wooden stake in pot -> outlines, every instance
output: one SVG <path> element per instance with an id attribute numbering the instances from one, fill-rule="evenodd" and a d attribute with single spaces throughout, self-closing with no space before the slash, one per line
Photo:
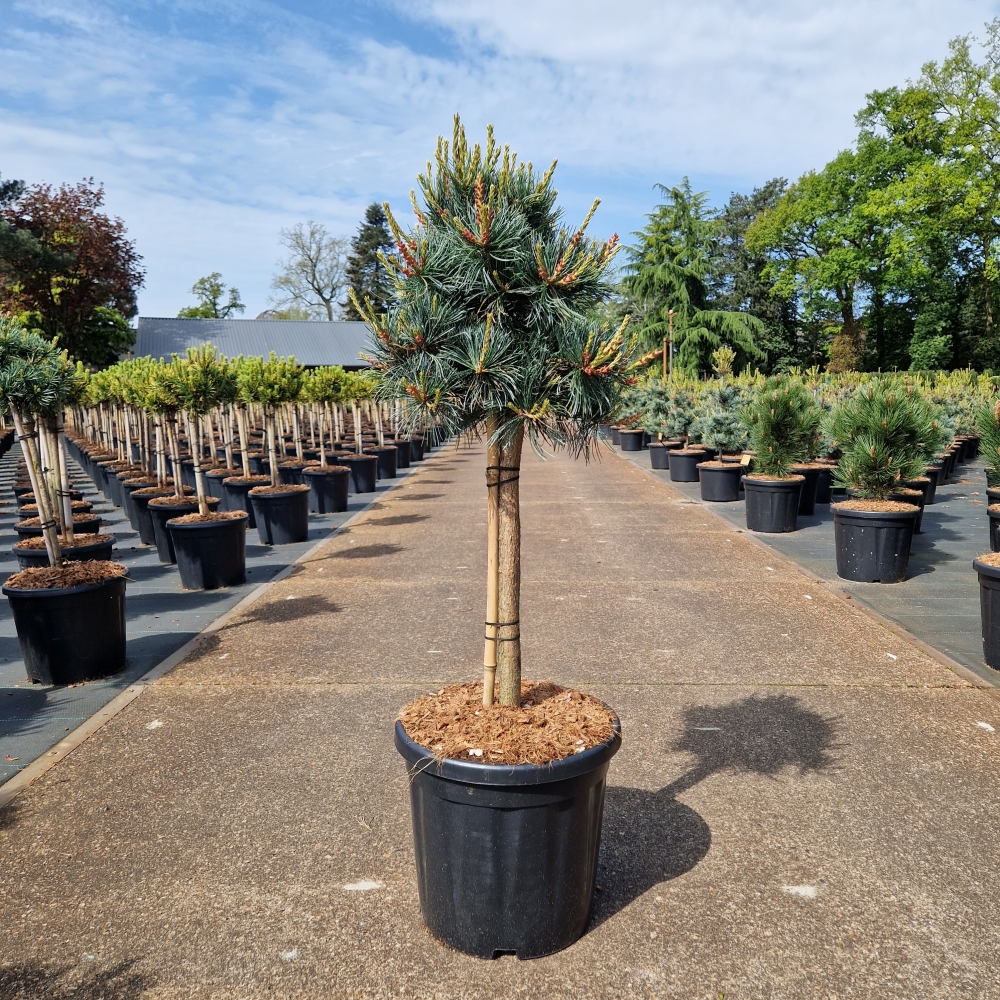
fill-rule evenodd
<path id="1" fill-rule="evenodd" d="M 497 420 L 492 416 L 487 423 L 487 451 L 488 459 L 486 472 L 487 492 L 487 588 L 486 627 L 484 649 L 484 669 L 483 706 L 490 707 L 494 701 L 495 679 L 497 667 L 498 606 L 499 534 L 498 504 L 499 498 L 500 447 L 496 440 Z"/>

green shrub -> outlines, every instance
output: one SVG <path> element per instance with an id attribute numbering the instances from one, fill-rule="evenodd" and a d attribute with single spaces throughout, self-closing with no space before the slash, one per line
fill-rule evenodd
<path id="1" fill-rule="evenodd" d="M 743 412 L 743 422 L 749 432 L 750 446 L 756 453 L 756 471 L 767 476 L 782 477 L 791 474 L 791 466 L 806 460 L 815 447 L 819 431 L 820 413 L 809 390 L 798 380 L 781 374 L 767 379 Z"/>

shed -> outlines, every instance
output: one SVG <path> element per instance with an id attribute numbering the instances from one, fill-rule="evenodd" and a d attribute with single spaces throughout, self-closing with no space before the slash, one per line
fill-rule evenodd
<path id="1" fill-rule="evenodd" d="M 175 353 L 183 356 L 187 348 L 210 342 L 225 357 L 250 356 L 268 357 L 272 351 L 279 356 L 292 356 L 304 366 L 339 365 L 347 369 L 367 368 L 369 364 L 361 358 L 361 352 L 371 349 L 370 333 L 365 323 L 354 321 L 335 322 L 246 319 L 196 319 L 139 317 L 136 342 L 130 353 L 136 357 L 168 358 Z"/>

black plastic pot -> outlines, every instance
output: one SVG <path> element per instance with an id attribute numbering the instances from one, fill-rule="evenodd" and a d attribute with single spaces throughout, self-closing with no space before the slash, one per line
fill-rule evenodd
<path id="1" fill-rule="evenodd" d="M 797 474 L 802 475 L 804 479 L 800 496 L 798 514 L 804 516 L 812 516 L 815 512 L 820 472 L 820 467 L 797 466 L 792 469 Z"/>
<path id="2" fill-rule="evenodd" d="M 616 425 L 612 425 L 610 429 L 612 445 L 616 446 L 620 446 L 620 428 Z"/>
<path id="3" fill-rule="evenodd" d="M 172 519 L 166 522 L 175 554 L 182 587 L 188 590 L 204 590 L 235 586 L 246 581 L 246 534 L 248 517 L 244 512 L 241 517 L 201 523 L 180 523 Z"/>
<path id="4" fill-rule="evenodd" d="M 966 461 L 973 461 L 978 457 L 980 442 L 979 436 L 975 435 L 971 435 L 968 440 L 966 455 Z"/>
<path id="5" fill-rule="evenodd" d="M 707 461 L 707 455 L 704 450 L 696 449 L 681 449 L 671 451 L 669 458 L 670 479 L 674 482 L 698 482 L 698 464 Z"/>
<path id="6" fill-rule="evenodd" d="M 978 574 L 980 587 L 981 621 L 984 660 L 989 667 L 1000 671 L 1000 567 L 989 566 L 977 558 L 972 563 Z"/>
<path id="7" fill-rule="evenodd" d="M 193 459 L 187 458 L 182 458 L 180 463 L 181 469 L 181 480 L 182 484 L 190 487 L 196 490 L 196 485 Z"/>
<path id="8" fill-rule="evenodd" d="M 73 529 L 75 534 L 99 533 L 102 520 L 99 516 L 85 515 L 88 519 L 77 521 L 78 515 L 74 515 Z M 20 540 L 31 537 L 41 536 L 43 533 L 41 525 L 23 526 L 19 523 L 15 523 L 14 528 Z"/>
<path id="9" fill-rule="evenodd" d="M 28 677 L 33 682 L 44 684 L 65 684 L 112 675 L 121 671 L 125 665 L 125 577 L 113 577 L 98 583 L 69 588 L 24 590 L 3 586 L 2 591 L 9 600 Z"/>
<path id="10" fill-rule="evenodd" d="M 256 486 L 267 485 L 266 483 L 242 482 L 234 482 L 233 479 L 242 477 L 233 477 L 223 481 L 223 489 L 228 511 L 242 510 L 248 514 L 249 519 L 248 528 L 256 528 L 256 522 L 252 505 L 248 496 L 249 490 Z"/>
<path id="11" fill-rule="evenodd" d="M 265 455 L 261 454 L 248 453 L 248 463 L 251 475 L 260 475 L 265 474 L 263 468 L 264 462 L 267 460 Z"/>
<path id="12" fill-rule="evenodd" d="M 845 510 L 833 505 L 834 529 L 838 577 L 859 582 L 897 583 L 905 579 L 910 549 L 918 508 L 912 504 L 910 510 L 893 512 Z"/>
<path id="13" fill-rule="evenodd" d="M 408 468 L 410 463 L 410 443 L 408 439 L 399 439 L 394 442 L 397 449 L 397 469 L 402 468 Z"/>
<path id="14" fill-rule="evenodd" d="M 153 525 L 148 506 L 150 500 L 155 496 L 168 496 L 173 492 L 170 488 L 166 488 L 154 494 L 137 494 L 134 490 L 130 498 L 136 517 L 136 530 L 138 531 L 141 544 L 151 545 L 155 544 L 155 537 Z"/>
<path id="15" fill-rule="evenodd" d="M 167 520 L 198 512 L 199 506 L 196 499 L 186 500 L 183 504 L 167 505 L 147 504 L 147 509 L 152 523 L 155 542 L 159 561 L 168 564 L 176 563 L 176 556 L 170 533 L 166 526 Z M 206 499 L 210 510 L 217 509 L 219 502 L 218 498 L 210 497 Z"/>
<path id="16" fill-rule="evenodd" d="M 296 490 L 287 493 L 271 494 L 255 494 L 251 491 L 248 496 L 254 510 L 254 517 L 260 545 L 289 544 L 305 541 L 308 537 L 308 519 L 310 490 Z"/>
<path id="17" fill-rule="evenodd" d="M 1000 505 L 997 506 L 995 511 L 992 506 L 988 508 L 990 547 L 990 552 L 1000 552 Z"/>
<path id="18" fill-rule="evenodd" d="M 136 482 L 122 482 L 123 508 L 133 529 L 139 531 L 138 514 L 131 495 L 137 490 L 157 485 L 155 480 L 140 480 Z"/>
<path id="19" fill-rule="evenodd" d="M 930 481 L 926 500 L 926 504 L 935 504 L 936 490 L 941 478 L 941 465 L 928 465 L 925 470 L 925 474 Z"/>
<path id="20" fill-rule="evenodd" d="M 742 480 L 745 492 L 747 528 L 751 530 L 768 533 L 784 533 L 796 530 L 801 490 L 804 480 L 803 476 L 795 475 L 785 479 L 754 479 L 744 476 Z"/>
<path id="21" fill-rule="evenodd" d="M 651 467 L 654 469 L 665 470 L 669 468 L 668 455 L 669 450 L 662 441 L 651 441 L 649 445 L 649 452 Z"/>
<path id="22" fill-rule="evenodd" d="M 225 469 L 215 472 L 203 472 L 206 492 L 219 498 L 218 511 L 229 511 L 228 499 L 223 486 L 224 479 L 240 474 L 236 469 Z"/>
<path id="23" fill-rule="evenodd" d="M 396 478 L 397 472 L 397 465 L 398 449 L 394 446 L 386 446 L 384 447 L 374 447 L 368 450 L 377 458 L 377 479 L 392 479 Z"/>
<path id="24" fill-rule="evenodd" d="M 713 467 L 701 462 L 697 467 L 700 482 L 701 500 L 715 502 L 735 502 L 739 499 L 740 481 L 744 471 L 741 465 L 734 463 L 726 463 L 721 467 Z"/>
<path id="25" fill-rule="evenodd" d="M 622 451 L 633 452 L 642 450 L 643 434 L 643 429 L 625 429 L 623 428 L 619 430 L 619 444 Z"/>
<path id="26" fill-rule="evenodd" d="M 376 491 L 377 469 L 378 458 L 374 455 L 364 455 L 350 454 L 338 459 L 351 469 L 351 484 L 353 493 L 369 493 Z"/>
<path id="27" fill-rule="evenodd" d="M 818 470 L 816 495 L 815 500 L 815 504 L 830 504 L 831 498 L 833 467 L 828 465 L 824 465 Z"/>
<path id="28" fill-rule="evenodd" d="M 1000 487 L 1000 470 L 996 470 L 987 465 L 985 468 L 986 477 L 988 486 L 995 487 Z"/>
<path id="29" fill-rule="evenodd" d="M 424 442 L 422 436 L 413 436 L 410 440 L 411 449 L 410 458 L 410 462 L 418 462 L 424 460 Z"/>
<path id="30" fill-rule="evenodd" d="M 310 486 L 309 501 L 309 512 L 325 514 L 347 511 L 348 507 L 348 498 L 351 473 L 348 467 L 314 467 L 304 470 L 304 480 Z"/>
<path id="31" fill-rule="evenodd" d="M 82 561 L 93 560 L 102 561 L 111 560 L 114 543 L 114 538 L 108 540 L 62 548 L 62 558 L 67 561 Z M 17 559 L 19 569 L 25 569 L 35 567 L 46 567 L 50 564 L 46 548 L 20 549 L 15 545 L 12 550 Z"/>
<path id="32" fill-rule="evenodd" d="M 566 948 L 580 937 L 588 923 L 595 886 L 608 765 L 622 743 L 618 724 L 610 741 L 543 767 L 532 765 L 504 766 L 436 758 L 411 740 L 397 721 L 394 745 L 407 762 L 420 906 L 425 923 L 434 936 L 459 951 L 485 958 L 514 951 L 520 959 L 536 958 Z"/>
<path id="33" fill-rule="evenodd" d="M 279 464 L 279 482 L 284 485 L 303 485 L 303 480 L 302 473 L 306 463 L 295 462 L 290 464 Z"/>

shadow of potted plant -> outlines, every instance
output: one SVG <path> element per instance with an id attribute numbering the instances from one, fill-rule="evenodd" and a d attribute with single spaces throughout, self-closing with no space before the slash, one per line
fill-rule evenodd
<path id="1" fill-rule="evenodd" d="M 593 899 L 607 769 L 621 741 L 618 717 L 595 698 L 545 682 L 522 681 L 520 618 L 521 543 L 519 481 L 523 445 L 561 447 L 585 457 L 597 440 L 599 426 L 619 410 L 621 392 L 633 379 L 634 340 L 626 335 L 627 320 L 616 330 L 594 324 L 592 309 L 612 292 L 609 268 L 618 241 L 597 242 L 584 234 L 594 210 L 575 233 L 561 229 L 551 169 L 542 176 L 489 136 L 485 145 L 470 148 L 457 117 L 453 142 L 439 141 L 435 168 L 418 179 L 422 195 L 415 230 L 403 232 L 385 206 L 400 252 L 394 259 L 395 299 L 384 316 L 354 299 L 373 332 L 372 364 L 378 373 L 377 399 L 404 402 L 407 425 L 435 427 L 443 434 L 482 434 L 486 447 L 487 604 L 483 683 L 451 686 L 405 705 L 395 728 L 395 745 L 407 762 L 421 911 L 432 934 L 459 951 L 485 957 L 513 951 L 522 959 L 547 954 L 572 944 L 585 930 Z"/>

